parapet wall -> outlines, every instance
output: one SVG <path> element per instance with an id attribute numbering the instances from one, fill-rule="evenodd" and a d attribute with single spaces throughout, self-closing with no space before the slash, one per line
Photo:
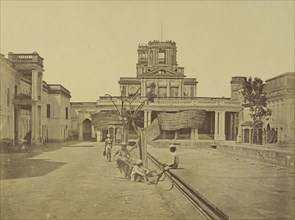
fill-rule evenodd
<path id="1" fill-rule="evenodd" d="M 231 141 L 227 141 L 217 142 L 213 140 L 176 140 L 180 143 L 179 146 L 180 149 L 188 149 L 207 148 L 211 147 L 223 153 L 247 158 L 264 162 L 276 165 L 287 167 L 294 167 L 295 162 L 294 153 L 295 149 L 294 146 L 282 147 L 277 146 L 273 146 L 249 145 L 238 143 Z M 151 145 L 156 148 L 168 148 L 173 140 L 156 140 L 151 143 Z"/>
<path id="2" fill-rule="evenodd" d="M 276 165 L 288 167 L 294 167 L 294 148 L 288 149 L 280 149 L 277 147 L 275 148 L 262 146 L 260 145 L 251 145 L 253 146 L 232 143 L 228 143 L 224 142 L 226 143 L 220 143 L 216 145 L 216 149 L 222 152 L 233 155 L 245 157 Z"/>
<path id="3" fill-rule="evenodd" d="M 213 140 L 177 140 L 178 143 L 180 143 L 179 146 L 181 148 L 193 149 L 196 148 L 210 147 L 214 142 Z M 174 140 L 154 140 L 156 141 L 152 141 L 151 145 L 156 148 L 168 148 L 171 143 Z"/>

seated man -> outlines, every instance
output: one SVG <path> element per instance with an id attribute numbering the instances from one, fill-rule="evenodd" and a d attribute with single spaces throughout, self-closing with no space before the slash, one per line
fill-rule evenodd
<path id="1" fill-rule="evenodd" d="M 131 174 L 131 181 L 136 182 L 140 182 L 145 181 L 143 182 L 148 182 L 147 175 L 149 174 L 149 170 L 144 167 L 143 165 L 143 161 L 139 159 L 136 162 L 136 164 L 133 168 Z"/>
<path id="2" fill-rule="evenodd" d="M 170 145 L 169 147 L 171 154 L 170 153 L 171 160 L 169 164 L 164 164 L 164 168 L 162 172 L 158 174 L 158 178 L 156 182 L 157 183 L 165 171 L 167 171 L 171 169 L 177 169 L 179 164 L 179 157 L 176 152 L 176 146 L 174 145 Z"/>
<path id="3" fill-rule="evenodd" d="M 123 171 L 125 175 L 125 178 L 129 178 L 130 176 L 130 165 L 131 159 L 130 152 L 128 150 L 125 142 L 122 142 L 121 145 L 121 149 L 120 149 L 115 153 L 114 158 L 116 158 L 116 164 L 120 171 L 121 172 Z"/>

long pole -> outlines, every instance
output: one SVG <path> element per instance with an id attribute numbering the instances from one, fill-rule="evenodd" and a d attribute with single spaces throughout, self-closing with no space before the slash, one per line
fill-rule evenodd
<path id="1" fill-rule="evenodd" d="M 163 23 L 161 23 L 161 42 L 163 42 Z"/>

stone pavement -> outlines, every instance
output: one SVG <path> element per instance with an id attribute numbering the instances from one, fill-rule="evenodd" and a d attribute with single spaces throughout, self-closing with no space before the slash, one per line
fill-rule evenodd
<path id="1" fill-rule="evenodd" d="M 211 202 L 219 208 L 232 219 L 263 219 L 268 220 L 275 219 L 279 220 L 288 219 L 294 219 L 294 169 L 270 164 L 245 158 L 221 153 L 215 149 L 209 148 L 189 149 L 181 148 L 177 151 L 180 157 L 180 168 L 172 171 L 183 179 L 193 187 Z M 169 162 L 169 149 L 155 148 L 148 146 L 148 152 L 160 161 L 165 163 Z"/>
<path id="2" fill-rule="evenodd" d="M 0 219 L 9 219 L 13 220 L 20 219 L 38 220 L 47 219 L 125 219 L 204 219 L 195 209 L 191 209 L 184 198 L 178 195 L 176 190 L 166 191 L 162 186 L 131 182 L 123 177 L 123 176 L 117 169 L 114 162 L 108 162 L 102 155 L 103 147 L 102 143 L 83 142 L 74 144 L 65 143 L 61 143 L 56 146 L 55 150 L 43 152 L 29 156 L 25 153 L 20 153 L 1 155 L 1 170 L 4 174 L 0 182 L 1 190 L 1 214 Z M 50 148 L 50 144 L 46 147 Z"/>

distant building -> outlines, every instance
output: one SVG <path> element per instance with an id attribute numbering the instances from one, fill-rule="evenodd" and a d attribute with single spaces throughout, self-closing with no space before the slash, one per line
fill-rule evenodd
<path id="1" fill-rule="evenodd" d="M 265 140 L 266 143 L 271 143 L 273 140 L 276 143 L 295 143 L 295 138 L 294 140 L 295 132 L 295 120 L 294 122 L 295 114 L 295 72 L 287 72 L 266 80 L 266 89 L 268 101 L 267 102 L 267 106 L 272 110 L 272 114 L 268 121 L 265 122 L 264 127 L 264 131 L 266 135 Z M 275 135 L 274 140 L 271 139 L 271 133 Z"/>
<path id="2" fill-rule="evenodd" d="M 1 119 L 0 134 L 0 139 L 8 138 L 15 140 L 22 139 L 28 136 L 32 144 L 41 144 L 45 141 L 61 141 L 69 139 L 69 129 L 71 124 L 70 117 L 70 100 L 71 96 L 69 91 L 61 85 L 57 84 L 47 84 L 43 79 L 43 59 L 37 52 L 29 54 L 19 54 L 9 53 L 7 59 L 1 53 L 1 62 L 0 81 L 1 91 L 0 114 Z"/>
<path id="3" fill-rule="evenodd" d="M 71 118 L 72 122 L 71 129 L 72 138 L 75 140 L 92 140 L 96 138 L 96 133 L 93 126 L 91 122 L 91 114 L 92 114 L 98 111 L 96 104 L 96 102 L 71 102 Z"/>
<path id="4" fill-rule="evenodd" d="M 156 41 L 150 41 L 147 45 L 138 45 L 138 60 L 136 66 L 136 77 L 121 77 L 119 81 L 120 91 L 120 97 L 113 97 L 111 102 L 110 96 L 100 96 L 96 104 L 92 102 L 82 103 L 84 102 L 71 103 L 72 110 L 73 132 L 79 140 L 85 140 L 91 137 L 101 141 L 105 139 L 108 132 L 116 142 L 121 142 L 122 126 L 118 121 L 110 121 L 108 127 L 104 129 L 93 126 L 91 115 L 100 112 L 108 112 L 116 110 L 112 101 L 114 101 L 119 107 L 121 103 L 121 97 L 133 96 L 138 90 L 142 98 L 134 101 L 135 106 L 140 104 L 150 91 L 152 86 L 155 86 L 155 90 L 156 96 L 153 103 L 144 106 L 140 112 L 140 116 L 144 120 L 136 125 L 140 127 L 148 127 L 160 112 L 173 113 L 185 110 L 197 109 L 206 111 L 205 120 L 201 129 L 182 129 L 174 131 L 168 131 L 162 130 L 159 139 L 173 139 L 173 138 L 205 141 L 224 140 L 251 143 L 252 127 L 252 120 L 247 109 L 242 106 L 244 99 L 242 93 L 244 81 L 248 78 L 241 76 L 232 77 L 231 84 L 231 97 L 226 98 L 222 97 L 197 97 L 197 85 L 198 83 L 196 78 L 187 78 L 184 73 L 184 68 L 178 66 L 177 59 L 177 52 L 176 43 L 171 41 L 162 42 Z M 266 137 L 271 133 L 267 130 L 274 130 L 277 134 L 277 142 L 284 143 L 294 143 L 294 109 L 294 73 L 286 73 L 267 80 L 265 88 L 268 94 L 268 106 L 273 113 L 269 120 L 264 125 L 259 134 L 264 143 L 269 142 Z M 130 134 L 131 139 L 136 137 L 131 127 Z"/>
<path id="5" fill-rule="evenodd" d="M 162 130 L 160 138 L 165 139 L 177 138 L 182 139 L 207 140 L 236 140 L 239 122 L 238 114 L 242 108 L 241 103 L 234 95 L 233 98 L 223 98 L 201 97 L 197 96 L 197 78 L 187 78 L 184 73 L 184 68 L 178 66 L 177 59 L 177 52 L 176 43 L 171 41 L 162 42 L 156 41 L 151 41 L 146 45 L 139 45 L 138 50 L 138 57 L 136 77 L 121 77 L 119 81 L 121 96 L 132 96 L 138 89 L 143 99 L 150 92 L 151 86 L 155 86 L 156 97 L 153 103 L 150 103 L 142 108 L 140 113 L 144 119 L 143 123 L 138 126 L 145 127 L 149 126 L 159 113 L 164 112 L 172 113 L 184 110 L 192 110 L 197 109 L 206 111 L 205 120 L 202 129 L 182 129 L 175 131 L 168 131 Z M 115 109 L 114 108 L 109 96 L 101 96 L 97 103 L 97 110 L 102 111 L 106 111 Z M 104 135 L 108 132 L 114 137 L 120 137 L 116 134 L 121 132 L 120 125 L 116 124 L 110 126 L 108 130 L 99 130 L 99 133 L 103 133 Z M 232 80 L 232 89 L 239 87 L 241 82 L 237 79 Z M 119 97 L 113 97 L 113 100 L 120 106 L 120 101 Z"/>
<path id="6" fill-rule="evenodd" d="M 264 88 L 267 95 L 267 106 L 271 111 L 272 113 L 268 120 L 265 120 L 262 127 L 258 129 L 258 144 L 274 144 L 278 143 L 281 144 L 295 143 L 294 139 L 295 127 L 294 117 L 295 111 L 294 103 L 295 97 L 295 72 L 287 72 L 289 73 L 284 73 L 267 80 L 266 79 Z M 240 124 L 239 135 L 238 141 L 245 143 L 252 143 L 253 129 L 253 121 L 250 116 L 250 112 L 249 108 L 244 108 L 240 115 L 241 120 Z M 240 94 L 242 90 L 242 87 L 236 92 Z M 243 96 L 240 97 L 241 102 L 243 102 Z"/>

